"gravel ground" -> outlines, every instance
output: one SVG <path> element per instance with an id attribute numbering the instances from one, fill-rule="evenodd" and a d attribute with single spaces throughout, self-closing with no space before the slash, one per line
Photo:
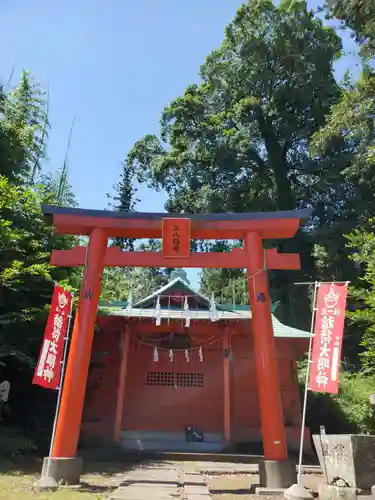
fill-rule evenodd
<path id="1" fill-rule="evenodd" d="M 259 483 L 259 476 L 256 474 L 235 474 L 231 475 L 222 475 L 218 476 L 212 475 L 204 475 L 211 494 L 212 500 L 249 500 L 249 495 L 252 500 L 265 500 L 269 498 L 277 499 L 279 497 L 268 497 L 251 494 L 251 487 L 255 488 Z M 318 487 L 323 481 L 323 475 L 316 473 L 304 474 L 302 477 L 302 484 L 314 492 L 317 492 Z"/>

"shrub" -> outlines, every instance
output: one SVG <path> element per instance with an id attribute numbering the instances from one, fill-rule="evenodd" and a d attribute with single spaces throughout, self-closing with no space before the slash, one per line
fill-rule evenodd
<path id="1" fill-rule="evenodd" d="M 34 442 L 31 438 L 24 436 L 20 430 L 15 428 L 9 427 L 0 427 L 0 455 L 1 459 L 9 459 L 13 460 L 22 456 L 28 455 L 36 450 L 37 448 Z"/>
<path id="2" fill-rule="evenodd" d="M 364 372 L 355 373 L 355 374 L 344 371 L 340 374 L 340 382 L 339 393 L 336 395 L 309 392 L 307 403 L 306 425 L 310 428 L 313 433 L 319 432 L 320 426 L 324 426 L 327 433 L 337 434 L 340 433 L 354 433 L 371 434 L 375 433 L 375 413 L 370 403 L 369 396 L 375 393 L 375 376 Z M 301 388 L 302 393 L 304 389 L 306 371 L 306 361 L 299 363 L 298 375 Z"/>

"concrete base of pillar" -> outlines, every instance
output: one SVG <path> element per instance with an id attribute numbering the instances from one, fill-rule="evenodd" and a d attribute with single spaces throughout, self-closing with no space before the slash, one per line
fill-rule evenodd
<path id="1" fill-rule="evenodd" d="M 336 486 L 332 485 L 328 485 L 324 484 L 318 488 L 319 500 L 357 500 L 357 495 L 358 493 L 356 488 Z"/>
<path id="2" fill-rule="evenodd" d="M 82 459 L 78 457 L 74 457 L 72 458 L 44 458 L 43 462 L 42 475 L 43 478 L 46 477 L 52 478 L 57 484 L 68 485 L 78 485 L 80 481 L 80 476 L 82 472 Z"/>
<path id="3" fill-rule="evenodd" d="M 268 488 L 277 489 L 281 488 L 283 489 L 288 488 L 297 482 L 297 478 L 296 465 L 294 461 L 290 459 L 277 461 L 275 460 L 264 460 L 259 463 L 259 470 L 260 486 Z"/>
<path id="4" fill-rule="evenodd" d="M 47 476 L 42 475 L 40 479 L 33 485 L 33 490 L 38 493 L 40 492 L 51 491 L 55 491 L 58 489 L 58 485 L 56 481 L 52 478 Z"/>

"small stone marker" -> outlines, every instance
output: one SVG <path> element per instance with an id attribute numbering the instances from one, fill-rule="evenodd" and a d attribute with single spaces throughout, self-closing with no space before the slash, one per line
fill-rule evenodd
<path id="1" fill-rule="evenodd" d="M 313 495 L 304 487 L 300 484 L 293 484 L 293 485 L 284 491 L 284 498 L 287 500 L 309 500 L 313 499 Z"/>

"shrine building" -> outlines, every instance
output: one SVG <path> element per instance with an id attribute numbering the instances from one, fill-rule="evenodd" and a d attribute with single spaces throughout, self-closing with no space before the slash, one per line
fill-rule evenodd
<path id="1" fill-rule="evenodd" d="M 178 277 L 151 295 L 133 303 L 100 303 L 95 332 L 86 392 L 81 433 L 81 442 L 104 443 L 116 442 L 128 451 L 189 452 L 257 451 L 262 453 L 262 437 L 253 342 L 251 311 L 249 306 L 223 306 L 215 303 L 214 296 L 206 298 Z M 296 372 L 296 361 L 307 351 L 309 333 L 282 324 L 274 315 L 276 305 L 271 305 L 272 317 L 287 445 L 290 451 L 298 452 L 301 428 L 301 401 Z M 189 440 L 188 426 L 197 432 L 198 439 Z M 310 450 L 309 433 L 306 429 L 305 452 Z"/>

